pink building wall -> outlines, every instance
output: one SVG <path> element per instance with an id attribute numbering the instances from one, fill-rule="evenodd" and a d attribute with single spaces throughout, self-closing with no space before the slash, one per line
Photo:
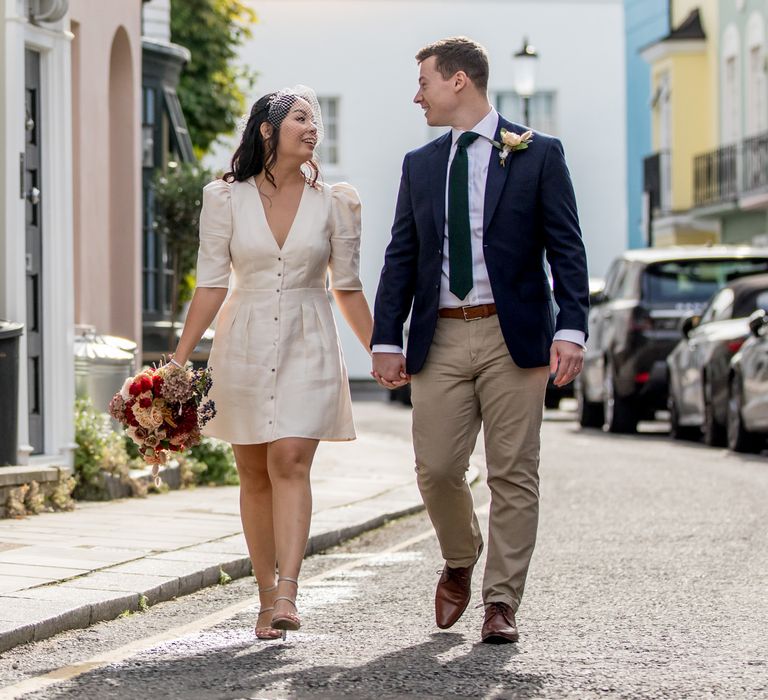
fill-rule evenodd
<path id="1" fill-rule="evenodd" d="M 73 162 L 75 293 L 75 323 L 94 325 L 98 332 L 126 337 L 141 343 L 142 222 L 141 153 L 141 0 L 70 0 L 73 88 Z"/>

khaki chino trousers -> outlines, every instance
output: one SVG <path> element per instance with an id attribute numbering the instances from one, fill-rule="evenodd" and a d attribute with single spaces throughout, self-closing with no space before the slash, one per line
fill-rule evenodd
<path id="1" fill-rule="evenodd" d="M 481 425 L 484 432 L 488 484 L 491 496 L 486 568 L 483 583 L 484 603 L 505 602 L 516 611 L 519 607 L 536 538 L 538 524 L 540 431 L 549 367 L 521 369 L 512 360 L 501 332 L 498 316 L 472 321 L 440 317 L 424 369 L 412 376 L 413 434 L 418 485 L 429 516 L 435 529 L 443 557 L 449 567 L 465 567 L 475 562 L 482 539 L 470 489 L 465 476 Z"/>

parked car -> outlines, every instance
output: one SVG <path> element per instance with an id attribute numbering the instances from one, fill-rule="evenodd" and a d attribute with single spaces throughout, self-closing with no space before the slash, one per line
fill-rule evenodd
<path id="1" fill-rule="evenodd" d="M 715 446 L 725 446 L 729 379 L 731 359 L 750 334 L 749 317 L 757 309 L 768 310 L 768 273 L 741 278 L 727 285 L 715 294 L 701 315 L 694 315 L 685 320 L 682 327 L 682 338 L 667 358 L 669 374 L 669 391 L 668 404 L 672 436 L 679 439 L 704 437 L 705 443 Z"/>
<path id="2" fill-rule="evenodd" d="M 545 395 L 545 407 L 549 409 L 558 409 L 560 402 L 563 398 L 572 398 L 574 395 L 574 382 L 571 382 L 564 386 L 558 387 L 552 383 L 557 373 L 552 373 L 549 379 Z M 589 292 L 590 306 L 593 304 L 594 300 L 599 298 L 603 291 L 605 284 L 605 280 L 601 278 L 589 278 Z"/>
<path id="3" fill-rule="evenodd" d="M 731 370 L 729 385 L 727 415 L 727 435 L 729 448 L 738 452 L 758 452 L 763 447 L 768 436 L 768 315 L 764 309 L 754 311 L 749 320 L 750 335 L 731 361 Z"/>
<path id="4" fill-rule="evenodd" d="M 579 423 L 586 427 L 603 427 L 613 433 L 635 433 L 639 420 L 653 418 L 656 411 L 667 408 L 667 375 L 666 358 L 678 341 L 682 320 L 700 311 L 716 291 L 734 279 L 747 275 L 768 272 L 768 249 L 728 246 L 692 247 L 629 250 L 614 261 L 607 275 L 605 291 L 590 312 L 588 340 L 584 368 L 576 384 Z"/>

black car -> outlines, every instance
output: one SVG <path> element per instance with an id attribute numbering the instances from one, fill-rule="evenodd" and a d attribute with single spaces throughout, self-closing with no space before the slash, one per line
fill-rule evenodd
<path id="1" fill-rule="evenodd" d="M 715 294 L 701 316 L 692 316 L 683 323 L 681 339 L 667 358 L 669 374 L 669 392 L 668 403 L 672 436 L 676 438 L 696 438 L 703 433 L 705 443 L 715 446 L 725 446 L 729 379 L 731 359 L 750 334 L 748 317 L 758 308 L 768 309 L 768 273 L 739 279 L 729 284 Z"/>
<path id="2" fill-rule="evenodd" d="M 759 452 L 763 446 L 768 435 L 768 315 L 761 309 L 754 312 L 749 320 L 750 335 L 731 362 L 727 415 L 727 434 L 729 449 L 740 452 Z"/>
<path id="3" fill-rule="evenodd" d="M 554 379 L 557 373 L 551 373 L 545 393 L 545 408 L 552 409 L 558 409 L 560 402 L 563 398 L 572 398 L 574 395 L 574 382 L 569 382 L 568 384 L 559 387 L 554 384 Z M 604 289 L 605 283 L 602 278 L 589 278 L 589 293 L 590 307 L 594 302 L 594 300 L 599 299 Z"/>
<path id="4" fill-rule="evenodd" d="M 680 338 L 680 328 L 684 319 L 702 310 L 705 304 L 716 291 L 737 277 L 768 272 L 768 251 L 764 249 L 724 246 L 700 247 L 690 246 L 627 251 L 613 263 L 607 275 L 605 291 L 589 314 L 589 335 L 583 371 L 577 380 L 576 393 L 580 425 L 587 427 L 603 427 L 611 432 L 624 433 L 636 432 L 638 420 L 653 418 L 656 411 L 667 408 L 667 375 L 666 358 Z"/>

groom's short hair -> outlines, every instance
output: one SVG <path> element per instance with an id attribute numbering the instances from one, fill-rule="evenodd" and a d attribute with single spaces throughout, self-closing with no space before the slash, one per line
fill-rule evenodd
<path id="1" fill-rule="evenodd" d="M 439 40 L 423 47 L 416 55 L 416 59 L 419 64 L 432 56 L 436 57 L 436 68 L 441 75 L 446 80 L 459 71 L 465 72 L 479 90 L 487 91 L 489 72 L 489 64 L 487 51 L 482 45 L 466 37 L 458 36 Z"/>

